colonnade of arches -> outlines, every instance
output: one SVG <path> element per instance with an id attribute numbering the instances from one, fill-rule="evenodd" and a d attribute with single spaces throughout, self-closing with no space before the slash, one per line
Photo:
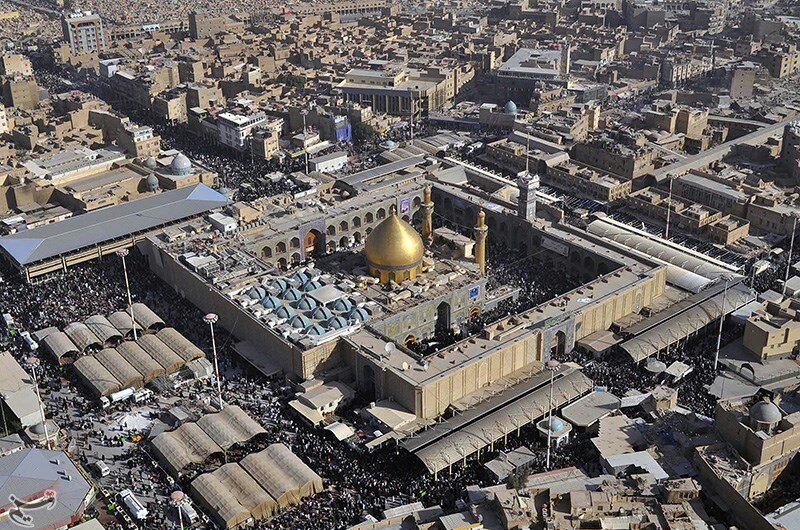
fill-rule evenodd
<path id="1" fill-rule="evenodd" d="M 327 253 L 345 249 L 361 244 L 372 231 L 375 226 L 388 217 L 390 211 L 388 207 L 382 206 L 373 211 L 369 211 L 327 223 L 324 234 L 316 229 L 309 230 L 304 236 L 302 240 L 296 236 L 287 241 L 280 241 L 274 244 L 266 244 L 261 248 L 260 255 L 264 260 L 274 263 L 278 267 L 283 269 L 300 264 L 304 256 L 321 256 Z M 405 213 L 400 217 L 408 223 L 421 222 L 421 197 L 417 196 L 412 199 L 409 213 Z M 301 247 L 304 247 L 305 253 L 301 252 Z M 413 218 L 409 215 L 413 211 Z"/>

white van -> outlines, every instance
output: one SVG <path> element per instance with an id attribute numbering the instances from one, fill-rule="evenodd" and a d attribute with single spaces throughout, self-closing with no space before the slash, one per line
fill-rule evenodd
<path id="1" fill-rule="evenodd" d="M 107 477 L 110 473 L 110 469 L 105 462 L 101 461 L 94 462 L 94 467 L 96 471 L 100 477 Z"/>

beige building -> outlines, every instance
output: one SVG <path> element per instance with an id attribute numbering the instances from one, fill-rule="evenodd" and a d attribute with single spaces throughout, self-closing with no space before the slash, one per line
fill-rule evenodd
<path id="1" fill-rule="evenodd" d="M 750 500 L 757 499 L 764 495 L 785 469 L 800 449 L 800 413 L 787 414 L 774 402 L 767 398 L 756 397 L 752 399 L 723 401 L 718 402 L 715 415 L 715 425 L 721 436 L 747 464 L 747 476 L 746 491 L 742 491 L 742 496 Z"/>
<path id="2" fill-rule="evenodd" d="M 544 178 L 545 183 L 581 196 L 604 202 L 611 202 L 622 199 L 629 195 L 632 190 L 632 181 L 613 176 L 570 162 L 565 162 L 547 168 Z"/>
<path id="3" fill-rule="evenodd" d="M 795 45 L 787 45 L 781 47 L 764 49 L 760 52 L 759 56 L 762 64 L 769 72 L 772 77 L 779 78 L 784 78 L 792 75 L 800 70 L 800 49 Z"/>
<path id="4" fill-rule="evenodd" d="M 19 75 L 25 77 L 29 77 L 33 76 L 33 69 L 30 60 L 25 56 L 17 54 L 4 54 L 0 59 L 0 74 L 10 76 Z"/>
<path id="5" fill-rule="evenodd" d="M 460 77 L 469 76 L 471 71 L 462 72 L 460 68 L 444 68 L 432 67 L 420 70 L 390 64 L 386 64 L 379 68 L 364 68 L 352 69 L 346 73 L 344 81 L 337 87 L 349 102 L 371 107 L 374 111 L 393 115 L 404 116 L 416 115 L 425 110 L 436 110 L 453 101 L 458 89 L 464 83 Z"/>
<path id="6" fill-rule="evenodd" d="M 651 148 L 644 146 L 644 137 L 632 138 L 617 138 L 607 135 L 599 135 L 586 142 L 575 144 L 569 153 L 573 159 L 601 170 L 629 179 L 634 179 L 643 175 L 654 169 L 657 152 Z"/>
<path id="7" fill-rule="evenodd" d="M 627 205 L 635 213 L 640 213 L 651 219 L 666 221 L 668 209 L 670 216 L 670 229 L 693 234 L 721 244 L 728 245 L 735 243 L 749 234 L 749 224 L 747 220 L 728 215 L 707 206 L 687 200 L 674 193 L 670 199 L 668 192 L 651 187 L 629 194 L 626 198 Z"/>
<path id="8" fill-rule="evenodd" d="M 746 321 L 743 338 L 743 343 L 746 348 L 763 360 L 787 358 L 793 354 L 800 340 L 800 316 L 797 311 L 800 305 L 797 301 L 787 299 L 779 304 L 777 303 L 769 302 L 753 313 Z"/>
<path id="9" fill-rule="evenodd" d="M 3 95 L 6 107 L 15 107 L 27 110 L 34 109 L 39 103 L 39 88 L 34 79 L 12 78 L 4 81 L 3 86 Z"/>

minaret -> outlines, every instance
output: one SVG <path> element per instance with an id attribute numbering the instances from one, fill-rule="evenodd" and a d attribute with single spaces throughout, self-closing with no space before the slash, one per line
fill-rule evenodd
<path id="1" fill-rule="evenodd" d="M 422 206 L 423 210 L 422 233 L 423 241 L 425 241 L 426 245 L 430 245 L 433 238 L 433 226 L 432 217 L 434 209 L 434 205 L 431 198 L 432 192 L 432 187 L 428 185 L 424 189 L 424 198 Z"/>
<path id="2" fill-rule="evenodd" d="M 479 266 L 481 276 L 484 276 L 486 271 L 486 241 L 488 230 L 488 228 L 485 223 L 485 212 L 481 208 L 477 218 L 477 224 L 474 228 L 474 236 L 475 240 L 474 255 L 475 261 Z"/>
<path id="3" fill-rule="evenodd" d="M 533 221 L 536 217 L 536 191 L 539 187 L 539 176 L 535 174 L 531 174 L 527 171 L 521 172 L 517 181 L 517 185 L 519 190 L 518 209 L 518 216 L 529 221 Z"/>
<path id="4" fill-rule="evenodd" d="M 569 39 L 564 39 L 561 44 L 560 73 L 565 76 L 569 76 L 571 64 L 571 47 Z"/>

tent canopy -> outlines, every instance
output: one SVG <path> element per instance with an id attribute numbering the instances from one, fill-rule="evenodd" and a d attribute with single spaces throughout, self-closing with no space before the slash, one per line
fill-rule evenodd
<path id="1" fill-rule="evenodd" d="M 93 356 L 83 356 L 75 361 L 73 365 L 77 371 L 78 375 L 97 396 L 107 396 L 122 389 L 120 382 Z"/>
<path id="2" fill-rule="evenodd" d="M 84 323 L 91 332 L 101 341 L 107 346 L 117 345 L 123 338 L 119 330 L 105 317 L 101 315 L 94 315 L 87 318 Z"/>
<path id="3" fill-rule="evenodd" d="M 155 336 L 151 335 L 144 335 L 139 338 L 138 343 L 141 348 L 145 351 L 157 362 L 161 365 L 167 374 L 171 374 L 181 368 L 185 363 L 181 357 Z"/>
<path id="4" fill-rule="evenodd" d="M 124 359 L 120 353 L 113 349 L 107 348 L 94 355 L 100 363 L 119 381 L 122 388 L 127 388 L 131 387 L 140 388 L 144 385 L 142 376 L 128 361 Z"/>
<path id="5" fill-rule="evenodd" d="M 54 357 L 56 361 L 63 364 L 68 358 L 73 359 L 79 354 L 79 350 L 67 335 L 61 331 L 56 331 L 46 336 L 43 340 L 43 342 L 47 349 Z"/>
<path id="6" fill-rule="evenodd" d="M 125 341 L 119 345 L 116 349 L 123 358 L 140 373 L 145 384 L 157 377 L 165 374 L 164 368 L 144 350 L 137 343 L 130 341 Z"/>
<path id="7" fill-rule="evenodd" d="M 201 350 L 176 330 L 173 328 L 165 328 L 157 332 L 156 336 L 182 358 L 186 363 L 206 356 Z"/>

